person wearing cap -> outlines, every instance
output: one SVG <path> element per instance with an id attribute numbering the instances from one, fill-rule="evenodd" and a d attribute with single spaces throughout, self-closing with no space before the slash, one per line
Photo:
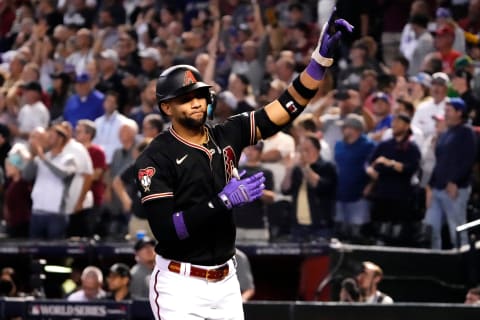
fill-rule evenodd
<path id="1" fill-rule="evenodd" d="M 74 89 L 75 94 L 72 94 L 66 103 L 63 114 L 65 120 L 69 122 L 75 129 L 78 120 L 84 119 L 88 119 L 93 121 L 104 114 L 103 104 L 104 100 L 104 94 L 93 88 L 92 89 L 91 76 L 87 73 L 76 74 Z"/>
<path id="2" fill-rule="evenodd" d="M 29 82 L 21 85 L 22 93 L 22 100 L 23 104 L 19 111 L 17 119 L 18 123 L 19 137 L 22 139 L 27 140 L 30 132 L 37 127 L 47 128 L 50 118 L 49 112 L 45 105 L 41 100 L 42 90 L 40 83 L 36 82 Z"/>
<path id="3" fill-rule="evenodd" d="M 22 144 L 15 144 L 8 154 L 5 160 L 5 176 L 10 180 L 4 192 L 4 209 L 3 213 L 6 224 L 6 231 L 9 238 L 28 238 L 29 234 L 29 228 L 31 213 L 31 200 L 30 196 L 31 190 L 31 184 L 26 181 L 22 176 L 22 171 L 30 159 L 30 153 L 26 147 Z"/>
<path id="4" fill-rule="evenodd" d="M 237 100 L 231 91 L 226 90 L 221 92 L 217 96 L 217 104 L 214 113 L 215 116 L 214 121 L 218 123 L 222 123 L 223 122 L 230 117 L 237 114 L 236 109 L 238 104 Z"/>
<path id="5" fill-rule="evenodd" d="M 121 263 L 116 263 L 110 267 L 108 275 L 106 280 L 107 280 L 108 291 L 104 299 L 109 300 L 118 301 L 131 300 L 132 298 L 129 288 L 131 277 L 130 269 L 127 264 Z"/>
<path id="6" fill-rule="evenodd" d="M 365 171 L 365 165 L 369 156 L 374 148 L 374 143 L 364 134 L 365 130 L 365 124 L 362 116 L 350 112 L 341 122 L 343 138 L 335 144 L 334 155 L 335 162 L 337 166 L 338 180 L 336 196 L 336 206 L 335 221 L 337 232 L 341 238 L 350 237 L 354 240 L 358 240 L 361 236 L 361 230 L 363 225 L 370 222 L 370 207 L 368 201 L 363 197 L 364 190 L 368 182 L 368 177 Z"/>
<path id="7" fill-rule="evenodd" d="M 421 129 L 424 134 L 425 138 L 427 138 L 435 133 L 435 123 L 431 116 L 438 115 L 443 115 L 445 112 L 445 105 L 447 97 L 448 86 L 450 82 L 448 75 L 442 72 L 437 72 L 432 75 L 431 87 L 430 92 L 433 100 L 428 100 L 420 103 L 417 107 L 411 124 Z"/>
<path id="8" fill-rule="evenodd" d="M 454 61 L 463 54 L 453 48 L 453 46 L 455 39 L 455 34 L 454 25 L 449 22 L 446 23 L 438 26 L 435 32 L 434 42 L 434 46 L 437 53 L 439 53 L 443 64 L 443 69 L 442 71 L 448 74 L 452 73 L 454 69 Z"/>
<path id="9" fill-rule="evenodd" d="M 373 97 L 373 114 L 375 117 L 376 121 L 375 125 L 373 129 L 369 134 L 370 138 L 375 141 L 380 141 L 384 133 L 384 131 L 391 127 L 393 116 L 391 113 L 391 105 L 390 96 L 383 92 L 377 92 Z"/>
<path id="10" fill-rule="evenodd" d="M 149 79 L 154 79 L 158 77 L 160 72 L 161 61 L 161 57 L 159 52 L 157 48 L 153 47 L 149 47 L 140 51 L 139 55 L 141 59 L 141 67 L 142 69 L 141 74 Z"/>
<path id="11" fill-rule="evenodd" d="M 470 182 L 476 155 L 476 142 L 475 135 L 472 129 L 466 122 L 468 109 L 464 101 L 460 98 L 449 98 L 446 103 L 445 114 L 445 122 L 448 130 L 439 136 L 435 150 L 436 161 L 429 184 L 431 192 L 427 193 L 427 210 L 424 222 L 431 227 L 431 248 L 436 249 L 442 249 L 442 231 L 443 221 L 447 222 L 452 242 L 457 238 L 456 227 L 466 223 L 467 205 L 471 190 Z M 467 245 L 467 233 L 460 233 L 460 245 Z"/>
<path id="12" fill-rule="evenodd" d="M 156 241 L 146 236 L 136 241 L 134 247 L 136 264 L 131 269 L 131 273 L 130 292 L 133 298 L 138 299 L 144 299 L 149 297 L 149 282 L 152 271 L 155 265 L 155 253 L 154 249 L 156 244 Z"/>
<path id="13" fill-rule="evenodd" d="M 99 82 L 96 84 L 95 89 L 105 94 L 110 91 L 116 92 L 120 96 L 118 101 L 119 105 L 119 112 L 123 113 L 125 105 L 127 101 L 127 89 L 122 83 L 123 78 L 121 74 L 118 69 L 118 65 L 119 59 L 118 54 L 115 50 L 111 49 L 105 49 L 100 54 L 100 59 L 99 63 L 100 75 Z"/>
<path id="14" fill-rule="evenodd" d="M 66 232 L 68 221 L 68 217 L 65 211 L 65 204 L 68 188 L 78 167 L 72 154 L 64 152 L 64 148 L 68 140 L 68 133 L 62 125 L 58 124 L 51 127 L 48 132 L 48 143 L 49 151 L 45 153 L 42 145 L 36 140 L 31 140 L 34 158 L 27 165 L 23 173 L 24 178 L 28 181 L 34 180 L 31 196 L 32 200 L 32 214 L 30 228 L 30 238 L 35 239 L 64 239 Z M 45 190 L 48 190 L 48 196 L 45 196 Z"/>
<path id="15" fill-rule="evenodd" d="M 412 102 L 415 108 L 421 103 L 433 99 L 430 95 L 430 91 L 432 78 L 431 75 L 425 72 L 420 72 L 415 75 L 410 77 L 408 86 L 409 98 Z"/>
<path id="16" fill-rule="evenodd" d="M 413 175 L 418 171 L 421 156 L 419 148 L 410 138 L 412 132 L 410 128 L 411 117 L 405 113 L 397 113 L 394 117 L 392 123 L 392 131 L 393 137 L 378 144 L 369 158 L 369 165 L 366 170 L 371 180 L 372 186 L 368 195 L 372 205 L 371 212 L 371 218 L 374 225 L 379 226 L 381 225 L 391 227 L 395 225 L 402 227 L 406 226 L 414 222 L 412 201 L 414 196 L 414 189 L 411 182 Z M 402 237 L 397 244 L 404 245 L 410 244 L 410 234 L 400 235 Z M 383 236 L 376 234 L 377 237 Z"/>
<path id="17" fill-rule="evenodd" d="M 437 28 L 441 27 L 441 26 L 449 24 L 453 27 L 455 40 L 454 41 L 453 48 L 457 51 L 461 53 L 466 52 L 466 44 L 465 33 L 463 29 L 457 24 L 453 18 L 452 13 L 449 8 L 443 7 L 438 7 L 436 11 L 436 22 Z"/>
<path id="18" fill-rule="evenodd" d="M 264 145 L 262 140 L 255 145 L 249 146 L 244 149 L 242 153 L 246 160 L 244 164 L 239 167 L 239 172 L 246 171 L 245 176 L 251 176 L 262 171 L 266 179 L 262 197 L 244 206 L 234 209 L 233 212 L 236 222 L 236 232 L 237 240 L 269 240 L 269 235 L 268 228 L 269 226 L 267 214 L 266 205 L 273 203 L 275 195 L 273 191 L 274 186 L 273 177 L 273 173 L 269 170 L 263 167 L 260 161 Z"/>

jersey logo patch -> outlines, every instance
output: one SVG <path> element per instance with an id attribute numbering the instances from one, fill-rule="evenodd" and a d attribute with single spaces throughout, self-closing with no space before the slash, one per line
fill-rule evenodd
<path id="1" fill-rule="evenodd" d="M 180 158 L 176 158 L 176 164 L 178 165 L 182 164 L 184 160 L 188 157 L 188 154 L 185 154 L 184 156 Z"/>
<path id="2" fill-rule="evenodd" d="M 194 75 L 190 70 L 187 70 L 184 75 L 184 81 L 183 85 L 185 86 L 196 83 L 197 81 L 197 80 Z"/>
<path id="3" fill-rule="evenodd" d="M 296 112 L 298 110 L 293 101 L 290 101 L 286 103 L 286 107 L 289 112 L 292 113 Z"/>
<path id="4" fill-rule="evenodd" d="M 232 147 L 230 146 L 226 146 L 228 147 L 223 148 L 223 155 L 225 167 L 225 171 L 226 183 L 227 183 L 231 180 L 233 171 L 234 167 L 235 169 L 236 158 L 235 153 Z"/>
<path id="5" fill-rule="evenodd" d="M 145 192 L 146 192 L 150 191 L 151 181 L 152 178 L 156 171 L 155 168 L 151 167 L 146 167 L 148 168 L 140 169 L 138 172 L 138 178 Z"/>

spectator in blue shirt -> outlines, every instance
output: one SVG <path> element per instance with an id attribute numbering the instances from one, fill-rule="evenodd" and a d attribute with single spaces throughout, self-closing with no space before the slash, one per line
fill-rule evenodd
<path id="1" fill-rule="evenodd" d="M 103 103 L 104 99 L 104 95 L 100 92 L 92 88 L 91 79 L 90 75 L 86 73 L 82 73 L 76 76 L 75 87 L 74 85 L 75 93 L 67 101 L 64 111 L 64 120 L 68 121 L 75 129 L 78 120 L 85 119 L 91 120 L 93 121 L 104 114 Z"/>
<path id="2" fill-rule="evenodd" d="M 369 136 L 375 141 L 381 141 L 384 131 L 390 128 L 392 123 L 393 116 L 391 112 L 391 106 L 390 97 L 386 93 L 382 92 L 377 92 L 374 96 L 372 100 L 373 104 L 373 113 L 375 117 L 376 121 L 375 126 Z"/>
<path id="3" fill-rule="evenodd" d="M 338 141 L 335 146 L 334 156 L 338 174 L 336 213 L 335 218 L 336 227 L 340 237 L 343 235 L 349 235 L 355 238 L 359 237 L 361 229 L 363 225 L 370 222 L 370 210 L 368 201 L 363 196 L 365 188 L 368 182 L 368 177 L 365 170 L 367 160 L 371 153 L 374 147 L 374 143 L 367 137 L 363 134 L 365 127 L 362 116 L 355 114 L 348 114 L 342 123 L 343 140 Z"/>
<path id="4" fill-rule="evenodd" d="M 465 223 L 467 204 L 470 194 L 472 173 L 476 152 L 476 145 L 474 133 L 471 127 L 465 123 L 468 116 L 468 109 L 462 98 L 449 98 L 446 103 L 445 114 L 445 120 L 448 130 L 439 136 L 435 150 L 436 162 L 429 185 L 432 192 L 427 191 L 427 210 L 424 222 L 432 227 L 431 244 L 432 249 L 442 249 L 441 233 L 443 221 L 447 222 L 450 234 L 450 239 L 454 242 L 456 238 L 456 227 Z M 460 244 L 464 246 L 467 242 L 467 235 L 463 232 L 460 236 Z"/>

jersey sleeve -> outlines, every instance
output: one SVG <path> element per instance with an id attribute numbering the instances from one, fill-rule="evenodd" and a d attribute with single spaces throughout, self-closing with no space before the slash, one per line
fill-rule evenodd
<path id="1" fill-rule="evenodd" d="M 227 139 L 230 144 L 234 147 L 236 152 L 239 154 L 246 146 L 253 145 L 257 142 L 256 135 L 255 112 L 245 112 L 240 114 L 233 116 L 228 119 L 222 124 L 216 126 L 215 129 L 221 136 Z"/>
<path id="2" fill-rule="evenodd" d="M 136 184 L 141 193 L 141 202 L 144 203 L 155 199 L 168 198 L 173 198 L 174 194 L 173 191 L 173 171 L 169 169 L 170 166 L 167 158 L 161 155 L 158 155 L 153 159 L 151 155 L 143 153 L 137 160 L 135 164 Z"/>

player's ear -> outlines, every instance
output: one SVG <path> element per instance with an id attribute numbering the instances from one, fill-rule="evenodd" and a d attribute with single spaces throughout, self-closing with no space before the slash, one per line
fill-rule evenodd
<path id="1" fill-rule="evenodd" d="M 161 111 L 167 115 L 167 116 L 171 116 L 172 114 L 172 108 L 170 103 L 168 103 L 162 102 L 160 105 Z"/>

